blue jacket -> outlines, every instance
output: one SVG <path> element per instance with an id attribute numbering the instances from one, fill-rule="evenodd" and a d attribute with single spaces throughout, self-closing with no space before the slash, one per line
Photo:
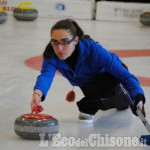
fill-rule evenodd
<path id="1" fill-rule="evenodd" d="M 45 98 L 55 75 L 56 70 L 57 70 L 66 78 L 67 78 L 70 83 L 75 86 L 81 86 L 90 84 L 97 75 L 102 73 L 104 72 L 108 72 L 114 76 L 118 79 L 118 83 L 122 83 L 126 89 L 127 89 L 133 99 L 137 94 L 141 94 L 145 95 L 136 77 L 132 74 L 125 68 L 122 66 L 122 62 L 118 57 L 116 54 L 110 52 L 105 49 L 99 44 L 93 41 L 86 39 L 83 40 L 79 40 L 78 45 L 79 50 L 79 54 L 76 65 L 75 70 L 71 69 L 69 65 L 63 60 L 60 60 L 55 54 L 53 50 L 51 52 L 51 58 L 49 59 L 44 59 L 42 66 L 41 74 L 38 76 L 34 89 L 40 89 L 44 95 L 44 99 Z"/>

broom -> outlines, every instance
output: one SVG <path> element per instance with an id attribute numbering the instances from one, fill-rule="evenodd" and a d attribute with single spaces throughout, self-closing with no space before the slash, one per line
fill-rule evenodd
<path id="1" fill-rule="evenodd" d="M 136 112 L 137 114 L 140 118 L 146 128 L 149 133 L 150 133 L 150 125 L 144 116 L 142 112 L 140 107 L 138 105 Z M 141 135 L 140 140 L 141 143 L 148 145 L 150 145 L 150 135 Z M 122 84 L 120 84 L 121 88 L 128 99 L 130 104 L 133 105 L 134 104 L 132 100 L 130 95 L 127 90 L 126 91 Z"/>

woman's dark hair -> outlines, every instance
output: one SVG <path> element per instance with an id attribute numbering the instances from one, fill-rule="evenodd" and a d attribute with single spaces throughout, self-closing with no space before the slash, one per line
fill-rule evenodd
<path id="1" fill-rule="evenodd" d="M 66 20 L 61 20 L 56 23 L 51 29 L 51 34 L 52 36 L 52 32 L 55 30 L 60 29 L 68 30 L 73 37 L 78 36 L 80 40 L 81 39 L 86 39 L 84 38 L 91 39 L 92 40 L 89 35 L 85 35 L 83 31 L 76 21 L 75 21 L 71 19 L 64 19 Z"/>
<path id="2" fill-rule="evenodd" d="M 51 33 L 52 36 L 52 32 L 55 30 L 64 29 L 64 30 L 68 30 L 73 37 L 74 37 L 78 36 L 80 40 L 81 38 L 81 40 L 84 39 L 88 39 L 93 40 L 89 35 L 85 35 L 83 31 L 79 25 L 74 20 L 70 19 L 64 19 L 66 20 L 61 20 L 57 22 L 55 22 L 57 23 L 53 25 L 55 26 L 52 26 L 51 30 L 50 34 Z M 53 49 L 50 43 L 49 42 L 43 54 L 44 58 L 50 58 L 50 51 Z"/>

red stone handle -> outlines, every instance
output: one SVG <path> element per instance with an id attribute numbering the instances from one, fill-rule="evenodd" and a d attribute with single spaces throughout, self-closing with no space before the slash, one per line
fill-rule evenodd
<path id="1" fill-rule="evenodd" d="M 39 105 L 40 106 L 37 106 L 33 107 L 31 114 L 36 114 L 36 115 L 41 112 L 43 111 L 43 107 Z"/>

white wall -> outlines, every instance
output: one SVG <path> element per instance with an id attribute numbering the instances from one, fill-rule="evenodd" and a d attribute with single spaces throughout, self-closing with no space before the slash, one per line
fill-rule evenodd
<path id="1" fill-rule="evenodd" d="M 111 21 L 117 21 L 134 22 L 139 22 L 139 15 L 145 11 L 150 11 L 150 3 L 139 3 L 123 2 L 113 2 L 103 1 L 99 1 L 98 3 L 97 1 L 96 16 L 96 20 Z"/>

